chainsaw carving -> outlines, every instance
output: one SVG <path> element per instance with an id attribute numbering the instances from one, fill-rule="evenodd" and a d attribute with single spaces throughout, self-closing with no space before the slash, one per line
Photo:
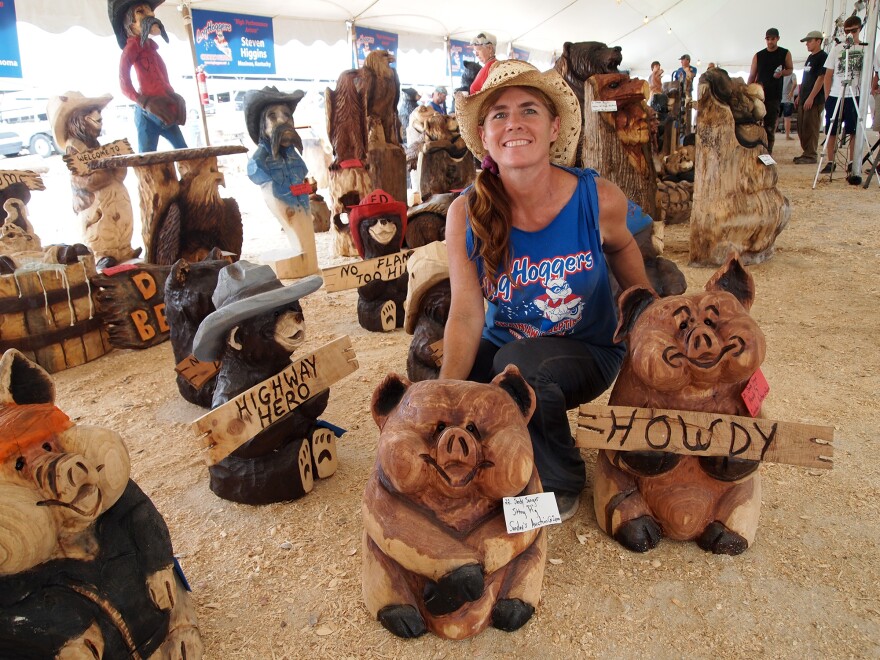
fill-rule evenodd
<path id="1" fill-rule="evenodd" d="M 409 169 L 415 169 L 418 191 L 424 200 L 433 194 L 447 193 L 453 190 L 461 190 L 472 183 L 476 175 L 475 162 L 460 135 L 458 123 L 454 115 L 443 115 L 429 106 L 421 106 L 411 114 L 410 125 L 410 135 L 416 136 L 407 146 L 407 165 Z"/>
<path id="2" fill-rule="evenodd" d="M 418 205 L 409 208 L 407 212 L 408 219 L 405 236 L 405 245 L 411 248 L 417 248 L 431 243 L 435 241 L 445 241 L 445 231 L 446 215 L 449 207 L 456 197 L 458 193 L 434 194 L 426 201 Z"/>
<path id="3" fill-rule="evenodd" d="M 764 361 L 765 339 L 748 312 L 754 298 L 754 283 L 739 260 L 732 258 L 712 276 L 703 293 L 655 299 L 651 291 L 633 286 L 619 298 L 620 315 L 615 341 L 627 341 L 627 354 L 609 401 L 610 405 L 749 415 L 741 395 L 746 383 Z M 628 549 L 642 553 L 656 546 L 663 536 L 677 540 L 695 540 L 704 550 L 725 554 L 740 554 L 754 541 L 761 502 L 759 462 L 726 457 L 696 457 L 663 452 L 619 452 L 599 451 L 594 486 L 594 502 L 598 526 Z"/>
<path id="4" fill-rule="evenodd" d="M 130 478 L 129 455 L 119 434 L 107 429 L 76 424 L 54 405 L 54 385 L 47 373 L 16 350 L 8 350 L 0 360 L 0 572 L 0 655 L 5 658 L 201 658 L 203 649 L 193 605 L 175 565 L 170 537 L 164 520 L 149 499 Z"/>
<path id="5" fill-rule="evenodd" d="M 545 562 L 546 536 L 543 528 L 508 535 L 501 507 L 502 498 L 542 491 L 526 425 L 535 408 L 534 393 L 514 366 L 509 366 L 489 384 L 444 380 L 412 384 L 391 373 L 373 393 L 372 414 L 380 429 L 376 465 L 365 490 L 362 509 L 364 522 L 362 587 L 367 609 L 386 629 L 403 638 L 417 637 L 429 630 L 443 638 L 461 639 L 476 635 L 490 625 L 509 632 L 526 624 L 539 600 Z"/>
<path id="6" fill-rule="evenodd" d="M 443 339 L 451 301 L 446 243 L 437 241 L 414 250 L 407 263 L 407 268 L 409 280 L 405 305 L 405 331 L 413 336 L 407 359 L 407 377 L 414 382 L 437 379 L 439 375 L 436 344 Z"/>
<path id="7" fill-rule="evenodd" d="M 723 264 L 729 251 L 738 251 L 744 264 L 760 263 L 772 256 L 776 237 L 787 226 L 791 213 L 790 201 L 779 192 L 776 165 L 764 165 L 758 157 L 767 153 L 766 133 L 758 122 L 765 112 L 759 86 L 747 86 L 739 80 L 731 80 L 723 69 L 715 68 L 701 76 L 699 97 L 694 196 L 691 217 L 690 258 L 693 263 L 706 266 Z"/>

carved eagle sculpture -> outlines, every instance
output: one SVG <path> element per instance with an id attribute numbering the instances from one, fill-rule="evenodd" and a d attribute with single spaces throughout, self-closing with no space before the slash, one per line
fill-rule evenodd
<path id="1" fill-rule="evenodd" d="M 400 145 L 400 120 L 396 111 L 400 97 L 400 85 L 398 75 L 391 65 L 395 60 L 393 54 L 383 50 L 377 50 L 369 53 L 360 72 L 360 83 L 366 99 L 366 111 L 371 132 L 381 126 L 384 134 L 381 141 L 378 136 L 371 136 L 371 140 L 376 140 L 396 145 Z"/>

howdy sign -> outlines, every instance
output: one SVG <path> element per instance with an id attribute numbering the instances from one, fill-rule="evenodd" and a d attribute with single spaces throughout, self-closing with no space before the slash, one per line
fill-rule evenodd
<path id="1" fill-rule="evenodd" d="M 757 460 L 828 469 L 832 467 L 833 445 L 833 429 L 828 427 L 711 413 L 585 404 L 580 407 L 576 443 L 577 447 L 622 451 L 662 451 L 685 455 L 726 456 L 742 459 Z"/>
<path id="2" fill-rule="evenodd" d="M 76 175 L 83 176 L 87 175 L 92 171 L 89 166 L 90 162 L 98 160 L 102 158 L 122 155 L 133 154 L 133 150 L 127 139 L 122 139 L 84 152 L 72 154 L 68 154 L 61 156 L 71 172 Z"/>
<path id="3" fill-rule="evenodd" d="M 24 171 L 18 170 L 0 170 L 0 190 L 7 188 L 16 183 L 23 183 L 30 190 L 42 191 L 45 190 L 45 185 L 41 177 L 38 173 L 28 170 Z"/>
<path id="4" fill-rule="evenodd" d="M 389 255 L 354 263 L 322 270 L 322 275 L 326 291 L 333 292 L 359 287 L 376 280 L 389 281 L 399 278 L 406 272 L 406 265 L 414 250 L 409 249 Z"/>
<path id="5" fill-rule="evenodd" d="M 358 363 L 349 336 L 344 336 L 322 347 L 312 354 L 302 358 L 274 376 L 254 386 L 196 420 L 191 426 L 202 440 L 203 445 L 209 449 L 208 465 L 216 464 L 258 433 L 281 419 L 305 401 L 326 389 L 332 384 L 358 368 Z"/>

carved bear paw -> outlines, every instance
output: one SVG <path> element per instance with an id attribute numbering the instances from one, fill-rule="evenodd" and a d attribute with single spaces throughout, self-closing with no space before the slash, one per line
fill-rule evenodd
<path id="1" fill-rule="evenodd" d="M 424 620 L 416 608 L 410 605 L 388 605 L 379 610 L 377 617 L 382 626 L 397 636 L 404 638 L 415 638 L 424 634 L 427 630 Z"/>
<path id="2" fill-rule="evenodd" d="M 534 607 L 518 599 L 500 599 L 495 605 L 492 611 L 492 623 L 493 627 L 507 632 L 511 632 L 520 628 L 530 619 L 534 612 Z"/>
<path id="3" fill-rule="evenodd" d="M 444 576 L 437 582 L 430 581 L 425 585 L 423 596 L 427 610 L 434 616 L 439 616 L 451 613 L 460 608 L 464 603 L 476 600 L 483 595 L 484 583 L 482 568 L 477 564 L 472 564 L 457 568 Z"/>
<path id="4" fill-rule="evenodd" d="M 104 654 L 105 642 L 99 624 L 95 622 L 90 625 L 81 635 L 76 638 L 69 640 L 59 651 L 55 660 L 79 660 L 83 658 L 102 658 Z"/>
<path id="5" fill-rule="evenodd" d="M 730 530 L 722 522 L 714 521 L 708 525 L 701 535 L 696 540 L 698 546 L 704 550 L 710 551 L 715 554 L 725 554 L 733 556 L 740 554 L 748 548 L 748 544 L 747 540 L 737 533 Z"/>
<path id="6" fill-rule="evenodd" d="M 651 516 L 645 515 L 629 521 L 621 525 L 613 536 L 623 546 L 631 551 L 643 553 L 657 546 L 662 538 L 662 532 L 657 522 Z"/>
<path id="7" fill-rule="evenodd" d="M 392 300 L 387 300 L 382 306 L 380 310 L 380 319 L 382 330 L 385 332 L 390 332 L 394 330 L 396 326 L 396 303 Z"/>
<path id="8" fill-rule="evenodd" d="M 160 610 L 169 610 L 174 607 L 176 595 L 176 584 L 174 570 L 171 565 L 154 573 L 147 577 L 146 583 L 151 599 Z"/>

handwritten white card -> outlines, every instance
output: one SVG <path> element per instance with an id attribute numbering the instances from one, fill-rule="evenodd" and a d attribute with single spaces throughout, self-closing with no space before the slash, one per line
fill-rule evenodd
<path id="1" fill-rule="evenodd" d="M 562 522 L 559 513 L 555 495 L 552 491 L 523 496 L 503 498 L 503 509 L 508 534 L 523 532 L 551 524 L 558 524 Z"/>
<path id="2" fill-rule="evenodd" d="M 759 160 L 764 164 L 768 166 L 777 164 L 771 155 L 767 154 L 763 154 L 759 156 Z"/>
<path id="3" fill-rule="evenodd" d="M 618 109 L 617 105 L 617 101 L 613 100 L 609 100 L 605 101 L 591 101 L 591 110 L 594 112 L 614 112 Z"/>

